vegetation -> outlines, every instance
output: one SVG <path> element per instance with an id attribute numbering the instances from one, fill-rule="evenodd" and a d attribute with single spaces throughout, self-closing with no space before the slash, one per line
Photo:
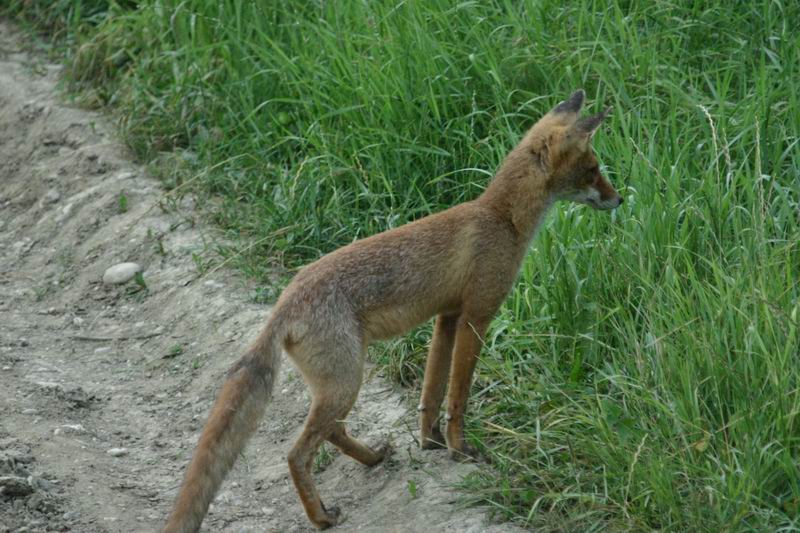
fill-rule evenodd
<path id="1" fill-rule="evenodd" d="M 586 89 L 594 110 L 611 103 L 615 110 L 595 140 L 595 150 L 627 202 L 611 215 L 571 205 L 558 205 L 535 241 L 519 281 L 488 336 L 473 395 L 470 437 L 493 461 L 465 482 L 473 499 L 490 504 L 504 517 L 543 530 L 777 531 L 800 528 L 800 286 L 800 110 L 796 83 L 800 78 L 800 3 L 778 0 L 743 2 L 511 1 L 477 2 L 277 2 L 144 0 L 137 2 L 73 0 L 4 0 L 7 9 L 66 38 L 70 80 L 89 102 L 114 108 L 128 143 L 145 160 L 175 149 L 182 155 L 176 183 L 217 200 L 209 208 L 218 223 L 244 244 L 238 265 L 252 276 L 265 276 L 267 264 L 299 265 L 356 238 L 378 232 L 478 195 L 503 157 L 532 122 L 578 86 Z M 429 333 L 424 329 L 381 350 L 376 357 L 406 381 L 418 379 Z"/>

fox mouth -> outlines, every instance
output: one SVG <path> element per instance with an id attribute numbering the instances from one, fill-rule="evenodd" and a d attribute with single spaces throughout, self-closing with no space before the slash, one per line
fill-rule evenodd
<path id="1" fill-rule="evenodd" d="M 594 209 L 599 210 L 609 209 L 605 206 L 602 203 L 598 201 L 593 198 L 587 198 L 586 201 L 587 205 L 588 205 Z"/>
<path id="2" fill-rule="evenodd" d="M 615 204 L 611 201 L 599 201 L 593 198 L 587 198 L 585 203 L 594 209 L 599 210 L 612 210 L 618 207 L 623 202 L 619 202 Z"/>

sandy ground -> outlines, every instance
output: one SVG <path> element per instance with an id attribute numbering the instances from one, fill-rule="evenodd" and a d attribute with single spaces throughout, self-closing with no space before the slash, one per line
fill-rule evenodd
<path id="1" fill-rule="evenodd" d="M 266 318 L 268 307 L 254 303 L 252 289 L 234 273 L 221 269 L 201 277 L 191 254 L 202 251 L 211 231 L 186 222 L 194 217 L 188 200 L 169 213 L 157 208 L 165 191 L 131 160 L 103 116 L 66 105 L 56 92 L 59 68 L 24 50 L 24 36 L 0 21 L 0 531 L 155 531 L 165 518 L 223 375 Z M 388 438 L 395 448 L 391 459 L 369 470 L 330 448 L 315 477 L 325 503 L 342 507 L 344 520 L 334 531 L 513 531 L 509 525 L 490 525 L 480 510 L 457 505 L 460 495 L 449 487 L 473 467 L 451 462 L 443 451 L 421 452 L 414 441 L 416 415 L 410 401 L 372 371 L 347 424 L 354 435 L 372 445 Z M 307 412 L 309 397 L 296 371 L 286 362 L 265 421 L 223 486 L 204 524 L 204 531 L 311 531 L 289 477 L 285 458 Z M 108 286 L 101 281 L 107 267 L 131 260 L 143 266 L 146 292 L 135 283 Z M 127 198 L 127 211 L 120 208 L 120 195 Z"/>

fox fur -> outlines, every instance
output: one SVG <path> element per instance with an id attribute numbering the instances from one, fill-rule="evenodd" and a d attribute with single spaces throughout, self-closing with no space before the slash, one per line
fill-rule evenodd
<path id="1" fill-rule="evenodd" d="M 551 204 L 562 199 L 585 203 L 596 209 L 614 209 L 623 200 L 601 173 L 589 142 L 609 110 L 580 119 L 585 94 L 581 89 L 540 119 L 507 156 L 481 197 L 340 248 L 302 269 L 280 296 L 262 332 L 231 369 L 207 420 L 164 532 L 172 533 L 197 531 L 220 484 L 258 424 L 274 386 L 282 351 L 287 352 L 311 389 L 312 403 L 301 435 L 288 455 L 289 470 L 309 520 L 321 529 L 337 524 L 338 508 L 324 506 L 311 477 L 311 464 L 320 445 L 327 440 L 361 463 L 372 467 L 383 459 L 387 448 L 374 450 L 348 435 L 343 422 L 355 401 L 361 384 L 367 346 L 373 341 L 397 336 L 436 315 L 435 327 L 426 365 L 420 408 L 420 441 L 425 449 L 445 445 L 453 459 L 468 459 L 476 454 L 464 441 L 463 424 L 471 379 L 487 327 L 510 290 L 531 241 Z M 443 436 L 439 426 L 440 410 L 447 389 L 446 430 Z"/>

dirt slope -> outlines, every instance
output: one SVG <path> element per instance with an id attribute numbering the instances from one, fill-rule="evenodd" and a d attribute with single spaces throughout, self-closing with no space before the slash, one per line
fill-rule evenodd
<path id="1" fill-rule="evenodd" d="M 59 69 L 23 51 L 24 38 L 8 24 L 0 22 L 0 488 L 0 531 L 155 531 L 166 515 L 223 374 L 264 321 L 269 308 L 253 303 L 246 283 L 222 269 L 200 279 L 191 254 L 204 248 L 204 229 L 155 207 L 163 193 L 158 183 L 130 161 L 102 116 L 65 105 L 55 92 Z M 345 517 L 337 531 L 510 531 L 510 526 L 487 525 L 481 511 L 454 506 L 459 494 L 445 488 L 471 468 L 448 461 L 443 452 L 421 452 L 413 441 L 416 416 L 407 401 L 380 377 L 369 376 L 348 425 L 355 435 L 372 444 L 388 436 L 396 449 L 390 461 L 370 470 L 330 449 L 331 460 L 316 476 L 324 502 L 341 506 Z M 275 399 L 259 431 L 227 480 L 204 524 L 204 531 L 311 531 L 287 473 L 285 455 L 299 431 L 309 403 L 304 384 L 289 363 L 284 363 Z M 135 291 L 137 284 L 105 285 L 101 279 L 106 268 L 128 260 L 142 265 L 148 291 Z M 120 195 L 127 198 L 127 210 L 120 209 Z M 185 202 L 180 208 L 191 216 L 191 205 Z"/>

